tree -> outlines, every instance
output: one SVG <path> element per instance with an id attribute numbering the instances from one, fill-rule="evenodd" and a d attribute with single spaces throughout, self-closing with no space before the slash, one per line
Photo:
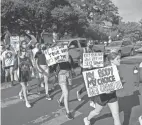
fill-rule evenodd
<path id="1" fill-rule="evenodd" d="M 90 37 L 94 38 L 95 35 L 98 39 L 102 38 L 107 35 L 106 30 L 101 29 L 101 25 L 105 22 L 103 21 L 108 21 L 112 23 L 114 25 L 118 23 L 119 16 L 116 14 L 118 14 L 118 10 L 110 0 L 101 1 L 97 0 L 2 0 L 2 25 L 3 27 L 7 26 L 11 31 L 11 32 L 20 33 L 22 29 L 23 30 L 30 30 L 33 34 L 39 38 L 43 30 L 45 30 L 48 32 L 57 32 L 61 38 L 63 36 L 65 32 L 67 32 L 72 35 L 71 36 Z M 93 33 L 91 33 L 94 32 L 94 37 L 93 35 L 92 37 Z M 56 28 L 52 27 L 56 26 Z M 88 36 L 90 35 L 88 34 L 92 34 L 92 35 Z"/>
<path id="2" fill-rule="evenodd" d="M 119 27 L 118 25 L 118 29 L 119 33 L 121 33 L 124 39 L 125 38 L 130 38 L 133 42 L 134 40 L 134 42 L 139 40 L 141 36 L 142 32 L 142 28 L 140 24 L 136 22 L 130 22 L 124 23 L 126 22 L 120 22 Z"/>

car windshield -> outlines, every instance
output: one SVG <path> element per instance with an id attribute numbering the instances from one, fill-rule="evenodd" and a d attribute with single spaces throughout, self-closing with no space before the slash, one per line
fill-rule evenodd
<path id="1" fill-rule="evenodd" d="M 118 46 L 122 44 L 122 42 L 120 41 L 116 41 L 111 43 L 107 46 L 113 47 L 111 46 Z"/>

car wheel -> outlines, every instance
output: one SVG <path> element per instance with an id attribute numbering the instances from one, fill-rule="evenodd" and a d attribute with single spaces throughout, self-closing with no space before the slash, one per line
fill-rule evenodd
<path id="1" fill-rule="evenodd" d="M 134 54 L 134 50 L 131 50 L 130 55 L 131 56 L 135 55 Z"/>

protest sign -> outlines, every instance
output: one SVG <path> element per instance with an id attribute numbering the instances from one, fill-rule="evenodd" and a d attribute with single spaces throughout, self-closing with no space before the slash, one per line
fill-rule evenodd
<path id="1" fill-rule="evenodd" d="M 109 66 L 104 68 L 101 68 L 93 70 L 83 72 L 83 76 L 85 83 L 88 95 L 88 97 L 90 97 L 98 95 L 105 93 L 123 88 L 118 72 L 117 68 L 114 64 L 113 66 Z"/>
<path id="2" fill-rule="evenodd" d="M 102 52 L 99 52 L 95 53 L 83 53 L 83 68 L 90 68 L 88 67 L 93 66 L 94 68 L 97 67 L 103 67 L 104 65 L 103 53 Z"/>
<path id="3" fill-rule="evenodd" d="M 59 63 L 64 62 L 68 62 L 69 60 L 68 48 L 65 44 L 64 46 L 62 45 L 58 45 L 60 46 L 56 46 L 48 49 L 45 53 L 46 58 L 48 65 L 49 66 Z"/>
<path id="4" fill-rule="evenodd" d="M 15 51 L 18 51 L 20 46 L 19 47 L 20 37 L 18 36 L 12 36 L 11 35 L 10 40 L 11 45 Z"/>

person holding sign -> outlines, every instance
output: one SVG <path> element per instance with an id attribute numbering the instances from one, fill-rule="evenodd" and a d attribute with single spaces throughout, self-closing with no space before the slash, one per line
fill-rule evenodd
<path id="1" fill-rule="evenodd" d="M 21 98 L 22 100 L 24 95 L 25 103 L 26 107 L 28 108 L 32 107 L 31 106 L 28 100 L 27 95 L 27 83 L 30 81 L 31 77 L 31 70 L 33 67 L 32 63 L 29 57 L 27 57 L 26 52 L 26 50 L 25 49 L 21 49 L 19 55 L 17 57 L 17 62 L 16 60 L 17 64 L 15 65 L 18 65 L 19 73 L 18 72 L 19 77 L 19 81 L 22 87 L 20 92 L 19 93 L 20 100 Z"/>
<path id="2" fill-rule="evenodd" d="M 89 53 L 95 54 L 95 50 L 93 50 L 93 41 L 88 41 L 87 45 L 87 49 L 86 47 L 83 53 L 84 55 L 84 53 L 91 54 Z M 81 72 L 91 70 L 94 68 L 92 64 L 91 65 L 90 64 L 88 68 L 84 68 L 83 65 L 83 57 L 84 59 L 83 54 L 80 59 L 80 62 Z M 78 92 L 77 90 L 77 97 L 78 101 L 81 101 L 81 94 L 84 92 L 86 92 L 86 89 L 85 84 L 82 84 L 81 88 Z M 90 102 L 90 106 L 95 107 L 95 105 L 91 100 Z M 103 53 L 101 53 L 102 59 L 102 63 L 103 61 Z M 98 67 L 100 67 L 99 65 Z"/>
<path id="3" fill-rule="evenodd" d="M 88 116 L 84 118 L 84 121 L 85 125 L 90 125 L 90 120 L 94 117 L 100 114 L 101 111 L 106 104 L 108 104 L 109 107 L 111 111 L 114 121 L 114 125 L 121 125 L 119 114 L 119 107 L 117 98 L 116 93 L 116 91 L 112 91 L 112 92 L 107 91 L 106 93 L 98 95 L 94 97 L 94 101 L 96 104 L 96 106 L 94 110 L 90 112 Z M 114 65 L 119 66 L 120 64 L 120 56 L 115 52 L 111 52 L 108 56 L 108 61 L 109 59 L 108 65 L 106 62 L 106 66 L 112 65 L 112 66 Z M 105 73 L 101 72 L 100 71 L 100 75 L 102 75 Z"/>
<path id="4" fill-rule="evenodd" d="M 71 85 L 72 80 L 71 82 L 72 77 L 71 72 L 71 65 L 69 60 L 66 62 L 62 62 L 57 64 L 58 69 L 57 67 L 58 71 L 59 69 L 58 74 L 58 82 L 61 88 L 62 92 L 62 94 L 59 100 L 57 100 L 59 104 L 59 106 L 65 106 L 66 111 L 66 115 L 68 119 L 73 119 L 73 117 L 69 109 L 69 100 L 68 102 L 69 98 L 69 95 L 68 84 Z"/>
<path id="5" fill-rule="evenodd" d="M 47 89 L 49 89 L 48 84 L 49 71 L 49 67 L 48 67 L 44 51 L 46 50 L 46 48 L 44 44 L 40 44 L 42 45 L 39 45 L 39 49 L 37 53 L 36 51 L 35 57 L 36 61 L 36 65 L 38 72 L 39 70 L 40 81 L 42 77 L 43 77 L 45 85 L 46 97 L 46 99 L 51 100 L 51 98 L 49 94 L 49 90 Z"/>

